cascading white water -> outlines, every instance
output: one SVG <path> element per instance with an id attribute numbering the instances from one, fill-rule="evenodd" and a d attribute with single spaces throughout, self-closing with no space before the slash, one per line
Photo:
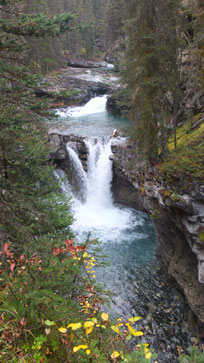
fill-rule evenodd
<path id="1" fill-rule="evenodd" d="M 67 150 L 69 155 L 70 163 L 70 178 L 72 181 L 73 190 L 75 191 L 74 195 L 78 194 L 76 195 L 81 198 L 80 199 L 84 200 L 86 199 L 87 187 L 87 176 L 84 170 L 81 162 L 77 154 L 71 147 L 67 145 Z"/>
<path id="2" fill-rule="evenodd" d="M 70 196 L 72 195 L 71 187 L 68 181 L 67 177 L 65 173 L 62 169 L 58 168 L 53 171 L 54 178 L 60 181 L 60 188 L 61 192 Z"/>
<path id="3" fill-rule="evenodd" d="M 87 141 L 86 145 L 88 152 L 88 188 L 87 203 L 94 205 L 97 204 L 101 206 L 102 205 L 109 207 L 112 205 L 111 185 L 112 177 L 112 163 L 109 159 L 111 152 L 110 141 L 104 145 L 102 141 L 100 141 L 94 145 L 91 141 Z"/>
<path id="4" fill-rule="evenodd" d="M 96 114 L 97 113 L 101 113 L 106 111 L 106 107 L 107 99 L 108 95 L 102 95 L 104 96 L 100 96 L 92 98 L 92 99 L 83 106 L 69 108 L 56 110 L 56 114 L 61 117 L 68 117 L 66 116 L 75 117 L 82 117 L 88 115 Z"/>
<path id="5" fill-rule="evenodd" d="M 92 114 L 104 112 L 106 109 L 107 95 L 102 95 L 104 96 L 95 97 L 90 100 L 85 106 L 76 108 L 71 112 L 71 116 L 74 117 L 80 117 L 86 115 L 90 115 Z"/>
<path id="6" fill-rule="evenodd" d="M 103 140 L 93 141 L 90 140 L 85 142 L 87 147 L 88 157 L 87 165 L 88 169 L 86 173 L 84 170 L 82 164 L 76 152 L 68 146 L 67 147 L 73 168 L 71 174 L 75 173 L 74 183 L 70 180 L 72 187 L 73 211 L 75 221 L 72 226 L 73 230 L 77 235 L 79 239 L 83 240 L 87 232 L 91 231 L 93 237 L 97 237 L 106 242 L 112 233 L 116 239 L 122 231 L 128 228 L 131 223 L 137 225 L 143 222 L 141 219 L 134 219 L 132 209 L 122 209 L 113 204 L 111 188 L 112 176 L 112 163 L 109 157 L 111 153 L 111 141 L 105 142 Z M 80 187 L 76 188 L 76 179 Z"/>

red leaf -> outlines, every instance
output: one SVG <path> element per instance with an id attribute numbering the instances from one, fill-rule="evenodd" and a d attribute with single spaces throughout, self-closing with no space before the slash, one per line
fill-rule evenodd
<path id="1" fill-rule="evenodd" d="M 23 316 L 20 320 L 20 324 L 23 326 L 27 325 L 26 324 L 26 321 L 24 317 Z"/>
<path id="2" fill-rule="evenodd" d="M 6 242 L 4 245 L 4 250 L 5 254 L 8 249 L 8 244 Z"/>
<path id="3" fill-rule="evenodd" d="M 55 255 L 59 255 L 61 252 L 60 248 L 53 248 L 52 254 Z"/>
<path id="4" fill-rule="evenodd" d="M 7 243 L 5 243 L 4 246 L 4 251 L 6 255 L 7 256 L 11 255 L 10 254 L 9 248 Z"/>
<path id="5" fill-rule="evenodd" d="M 10 268 L 13 273 L 13 271 L 15 266 L 15 262 L 13 260 L 10 264 Z"/>

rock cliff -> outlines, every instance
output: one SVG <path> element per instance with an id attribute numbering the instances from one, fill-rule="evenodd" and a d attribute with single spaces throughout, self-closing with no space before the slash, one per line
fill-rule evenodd
<path id="1" fill-rule="evenodd" d="M 141 171 L 144 165 L 135 159 L 132 150 L 132 145 L 127 143 L 122 145 L 116 145 L 111 148 L 114 155 L 114 171 L 113 190 L 116 201 L 146 211 L 153 219 L 158 238 L 159 250 L 159 254 L 170 275 L 175 279 L 182 290 L 190 307 L 196 316 L 198 323 L 198 334 L 204 338 L 204 243 L 203 239 L 204 217 L 204 184 L 195 181 L 188 190 L 183 191 L 179 190 L 172 190 L 167 187 L 166 183 L 158 173 L 157 168 L 153 166 L 149 167 L 143 174 Z"/>

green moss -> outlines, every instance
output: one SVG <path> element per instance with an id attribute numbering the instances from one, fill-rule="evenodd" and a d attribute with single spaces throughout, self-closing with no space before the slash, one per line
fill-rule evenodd
<path id="1" fill-rule="evenodd" d="M 170 198 L 172 193 L 170 190 L 164 190 L 163 195 L 164 198 Z"/>
<path id="2" fill-rule="evenodd" d="M 156 220 L 160 219 L 160 214 L 159 210 L 155 208 L 150 215 L 150 217 L 152 220 Z"/>
<path id="3" fill-rule="evenodd" d="M 197 229 L 197 234 L 201 241 L 204 242 L 204 228 L 203 227 L 199 227 L 198 231 Z"/>
<path id="4" fill-rule="evenodd" d="M 180 196 L 176 193 L 173 193 L 171 196 L 171 200 L 175 202 L 179 201 L 180 200 Z"/>
<path id="5" fill-rule="evenodd" d="M 204 160 L 204 123 L 203 123 L 197 127 L 194 126 L 196 122 L 204 116 L 204 114 L 197 114 L 192 120 L 181 127 L 177 131 L 177 147 L 175 150 L 174 146 L 173 135 L 171 135 L 168 141 L 167 145 L 169 153 L 164 163 L 160 166 L 160 170 L 164 179 L 169 183 L 173 183 L 177 180 L 182 180 L 184 184 L 195 179 L 204 180 L 204 170 L 203 166 Z"/>

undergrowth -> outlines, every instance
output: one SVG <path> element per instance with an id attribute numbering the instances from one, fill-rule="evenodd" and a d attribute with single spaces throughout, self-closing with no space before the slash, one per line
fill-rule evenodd
<path id="1" fill-rule="evenodd" d="M 136 345 L 133 352 L 129 349 L 128 342 L 133 337 L 143 336 L 143 332 L 137 330 L 135 325 L 141 317 L 131 317 L 125 321 L 119 318 L 113 322 L 102 307 L 104 302 L 103 292 L 98 289 L 95 280 L 95 268 L 102 263 L 97 255 L 93 256 L 88 253 L 89 245 L 95 245 L 97 241 L 88 241 L 84 244 L 77 245 L 72 239 L 67 239 L 64 246 L 56 246 L 42 256 L 36 253 L 29 257 L 22 254 L 17 256 L 13 253 L 9 244 L 5 243 L 0 255 L 1 262 L 0 279 L 0 359 L 1 363 L 12 362 L 30 363 L 47 362 L 111 362 L 115 361 L 128 362 L 155 362 L 156 354 L 149 348 L 148 344 Z"/>
<path id="2" fill-rule="evenodd" d="M 173 183 L 182 178 L 184 186 L 187 183 L 192 182 L 196 179 L 202 181 L 204 178 L 204 170 L 203 166 L 204 160 L 204 123 L 198 124 L 197 128 L 195 125 L 198 120 L 204 116 L 203 114 L 199 114 L 190 122 L 181 127 L 177 131 L 177 149 L 174 148 L 174 144 L 173 135 L 171 135 L 168 141 L 167 146 L 169 152 L 165 160 L 160 167 L 161 172 L 163 177 L 167 183 Z"/>

